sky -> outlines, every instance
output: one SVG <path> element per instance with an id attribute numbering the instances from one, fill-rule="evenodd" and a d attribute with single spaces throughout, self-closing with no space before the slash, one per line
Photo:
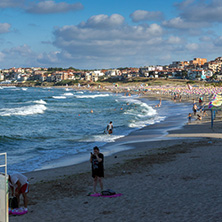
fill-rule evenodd
<path id="1" fill-rule="evenodd" d="M 15 67 L 60 67 L 65 68 L 72 67 L 80 69 L 103 69 L 123 67 L 140 67 L 152 65 L 167 65 L 175 61 L 187 61 L 197 58 L 205 58 L 209 61 L 222 56 L 222 0 L 122 0 L 19 0 L 0 0 L 0 70 Z"/>

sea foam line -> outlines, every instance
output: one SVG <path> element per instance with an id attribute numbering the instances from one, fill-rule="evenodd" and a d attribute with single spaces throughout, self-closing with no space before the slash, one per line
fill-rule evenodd
<path id="1" fill-rule="evenodd" d="M 32 115 L 45 113 L 44 112 L 47 108 L 45 105 L 41 104 L 35 104 L 37 105 L 27 106 L 20 107 L 14 108 L 5 108 L 0 110 L 0 116 L 21 116 Z"/>
<path id="2" fill-rule="evenodd" d="M 52 98 L 59 99 L 66 99 L 66 97 L 64 96 L 52 96 Z"/>
<path id="3" fill-rule="evenodd" d="M 108 94 L 100 94 L 98 95 L 77 95 L 74 97 L 79 98 L 92 98 L 103 97 L 107 97 L 110 95 Z"/>

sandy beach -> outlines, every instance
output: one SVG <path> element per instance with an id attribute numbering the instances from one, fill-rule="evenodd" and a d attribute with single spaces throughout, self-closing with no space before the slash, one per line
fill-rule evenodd
<path id="1" fill-rule="evenodd" d="M 29 179 L 30 183 L 28 214 L 20 216 L 10 216 L 10 221 L 32 222 L 37 221 L 80 221 L 84 222 L 91 221 L 151 221 L 155 222 L 160 221 L 198 221 L 202 222 L 209 221 L 213 222 L 221 221 L 222 215 L 221 161 L 222 151 L 221 146 L 222 144 L 221 137 L 222 128 L 219 116 L 217 117 L 212 130 L 209 116 L 200 121 L 194 121 L 180 129 L 168 132 L 168 134 L 160 140 L 149 142 L 145 141 L 146 137 L 146 133 L 142 130 L 138 133 L 139 139 L 135 142 L 122 143 L 122 146 L 130 147 L 131 149 L 124 151 L 105 157 L 105 167 L 104 190 L 109 188 L 124 195 L 114 198 L 94 197 L 86 196 L 92 189 L 91 167 L 89 161 L 67 167 L 63 167 L 26 173 Z M 116 146 L 114 142 L 112 146 Z"/>

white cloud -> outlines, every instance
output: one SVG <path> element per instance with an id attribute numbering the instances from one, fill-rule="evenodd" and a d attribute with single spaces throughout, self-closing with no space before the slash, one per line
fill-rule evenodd
<path id="1" fill-rule="evenodd" d="M 58 13 L 62 13 L 70 11 L 75 11 L 83 9 L 83 5 L 80 3 L 69 4 L 65 2 L 56 3 L 55 1 L 49 0 L 47 1 L 41 1 L 36 4 L 37 3 L 34 3 L 26 9 L 27 12 L 37 14 L 45 14 Z"/>
<path id="2" fill-rule="evenodd" d="M 0 23 L 0 34 L 9 32 L 10 31 L 11 25 L 7 23 Z"/>
<path id="3" fill-rule="evenodd" d="M 88 25 L 83 26 L 82 24 L 79 26 L 65 26 L 61 28 L 55 30 L 54 34 L 56 39 L 54 43 L 55 46 L 72 54 L 76 54 L 81 53 L 90 56 L 96 53 L 101 56 L 115 56 L 117 52 L 122 55 L 133 54 L 139 53 L 131 49 L 136 48 L 145 49 L 147 45 L 147 42 L 157 38 L 157 37 L 161 36 L 163 32 L 161 27 L 157 24 L 153 24 L 149 26 L 131 26 L 125 25 L 119 28 L 120 23 L 116 23 L 116 27 L 112 24 L 112 28 L 106 29 L 106 27 L 100 28 L 104 26 L 97 25 L 98 28 L 89 28 Z M 105 24 L 107 17 L 103 17 L 105 18 L 105 22 L 100 21 L 99 24 Z"/>
<path id="4" fill-rule="evenodd" d="M 175 17 L 175 18 L 168 20 L 170 21 L 165 21 L 161 24 L 163 24 L 163 26 L 170 28 L 179 29 L 181 30 L 194 29 L 194 28 L 198 29 L 208 26 L 208 23 L 204 22 L 193 22 L 187 21 L 184 19 L 180 17 Z"/>
<path id="5" fill-rule="evenodd" d="M 2 59 L 2 64 L 3 62 L 5 66 L 9 68 L 10 67 L 21 67 L 21 66 L 25 67 L 32 66 L 36 65 L 36 53 L 32 51 L 30 47 L 27 45 L 26 44 L 19 46 L 6 49 L 5 49 L 0 52 L 4 55 Z"/>
<path id="6" fill-rule="evenodd" d="M 167 41 L 167 43 L 172 44 L 181 44 L 182 42 L 181 38 L 180 38 L 177 36 L 170 36 Z"/>
<path id="7" fill-rule="evenodd" d="M 56 51 L 47 53 L 43 52 L 45 53 L 40 53 L 37 57 L 37 61 L 42 64 L 48 63 L 46 64 L 51 64 L 55 65 L 59 63 L 59 59 L 58 55 L 61 53 L 59 51 Z"/>
<path id="8" fill-rule="evenodd" d="M 3 52 L 0 52 L 0 62 L 4 61 L 5 55 Z"/>
<path id="9" fill-rule="evenodd" d="M 180 16 L 185 19 L 189 21 L 210 23 L 215 22 L 222 22 L 222 1 L 220 0 L 208 0 L 210 1 L 202 0 L 195 1 L 189 0 L 187 2 L 187 0 L 180 3 L 176 4 L 176 7 L 181 11 Z"/>
<path id="10" fill-rule="evenodd" d="M 131 26 L 126 24 L 123 17 L 117 14 L 110 15 L 112 16 L 102 15 L 96 15 L 89 18 L 88 20 L 77 25 L 64 26 L 60 28 L 55 28 L 54 32 L 55 40 L 53 44 L 62 52 L 56 56 L 62 60 L 66 60 L 66 62 L 77 61 L 80 63 L 87 63 L 87 66 L 91 65 L 103 67 L 107 64 L 110 68 L 116 61 L 117 65 L 124 60 L 127 62 L 127 58 L 134 56 L 136 61 L 137 59 L 139 64 L 144 59 L 143 56 L 149 53 L 151 48 L 157 48 L 165 41 L 162 39 L 163 31 L 161 26 L 157 24 Z"/>
<path id="11" fill-rule="evenodd" d="M 200 46 L 196 43 L 189 43 L 186 45 L 186 49 L 191 50 L 189 51 L 194 51 L 198 49 L 199 47 Z"/>
<path id="12" fill-rule="evenodd" d="M 212 41 L 212 38 L 209 36 L 202 36 L 198 39 L 200 39 L 200 41 L 204 42 L 208 42 Z"/>
<path id="13" fill-rule="evenodd" d="M 215 39 L 214 43 L 216 47 L 217 46 L 222 47 L 222 36 L 220 36 L 216 39 Z"/>
<path id="14" fill-rule="evenodd" d="M 95 28 L 109 28 L 113 27 L 120 26 L 124 23 L 124 17 L 118 14 L 114 14 L 110 16 L 102 14 L 98 15 L 96 15 L 91 17 L 86 21 L 88 22 L 83 22 L 79 25 L 82 27 Z"/>
<path id="15" fill-rule="evenodd" d="M 163 17 L 164 17 L 162 12 L 158 11 L 149 11 L 141 10 L 137 10 L 130 15 L 130 16 L 134 22 L 147 21 L 158 21 L 163 19 Z"/>
<path id="16" fill-rule="evenodd" d="M 21 7 L 23 6 L 25 1 L 23 0 L 0 0 L 0 8 L 10 8 Z"/>

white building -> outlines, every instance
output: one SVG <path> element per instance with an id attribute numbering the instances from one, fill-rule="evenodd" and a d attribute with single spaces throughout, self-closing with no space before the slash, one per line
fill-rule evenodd
<path id="1" fill-rule="evenodd" d="M 104 76 L 104 73 L 99 70 L 97 71 L 93 71 L 94 74 L 99 77 Z"/>
<path id="2" fill-rule="evenodd" d="M 4 79 L 4 74 L 0 73 L 0 81 L 3 81 Z"/>
<path id="3" fill-rule="evenodd" d="M 112 76 L 110 77 L 119 76 L 120 75 L 120 71 L 116 69 L 112 69 L 114 70 L 109 70 L 104 74 L 107 76 Z"/>

